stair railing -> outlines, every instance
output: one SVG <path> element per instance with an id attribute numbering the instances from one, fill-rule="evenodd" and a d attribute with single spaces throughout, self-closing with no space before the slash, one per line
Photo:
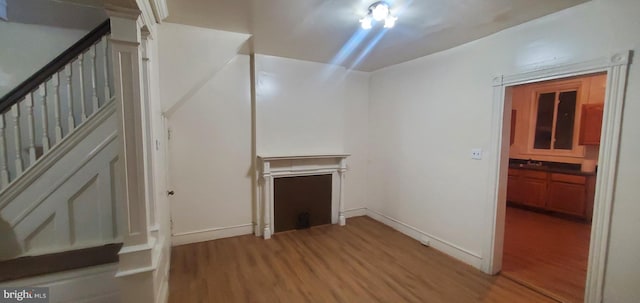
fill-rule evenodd
<path id="1" fill-rule="evenodd" d="M 44 155 L 112 99 L 110 49 L 108 36 L 110 32 L 110 22 L 108 19 L 0 99 L 0 193 L 4 190 Z"/>

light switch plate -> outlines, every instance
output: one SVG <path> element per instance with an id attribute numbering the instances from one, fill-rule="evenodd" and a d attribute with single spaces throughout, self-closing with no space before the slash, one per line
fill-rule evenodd
<path id="1" fill-rule="evenodd" d="M 471 151 L 471 158 L 475 160 L 481 160 L 482 158 L 482 149 L 480 148 L 473 148 Z"/>

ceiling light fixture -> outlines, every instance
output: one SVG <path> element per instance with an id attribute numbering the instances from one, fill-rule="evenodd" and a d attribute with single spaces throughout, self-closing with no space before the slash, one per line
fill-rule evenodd
<path id="1" fill-rule="evenodd" d="M 384 28 L 393 28 L 398 18 L 395 16 L 391 15 L 390 6 L 387 2 L 383 1 L 377 1 L 369 6 L 367 15 L 360 19 L 361 27 L 366 30 L 371 29 L 374 21 L 379 22 L 384 20 Z"/>

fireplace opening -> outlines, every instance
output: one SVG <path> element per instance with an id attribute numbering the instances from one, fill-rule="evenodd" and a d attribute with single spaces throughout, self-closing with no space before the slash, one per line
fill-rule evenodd
<path id="1" fill-rule="evenodd" d="M 332 175 L 315 175 L 309 176 L 283 177 L 274 179 L 274 231 L 279 232 L 296 229 L 303 229 L 318 225 L 331 224 Z"/>

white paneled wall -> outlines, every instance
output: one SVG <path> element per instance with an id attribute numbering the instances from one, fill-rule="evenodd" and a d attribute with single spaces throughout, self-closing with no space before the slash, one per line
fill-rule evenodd
<path id="1" fill-rule="evenodd" d="M 20 190 L 4 192 L 0 199 L 0 217 L 3 234 L 7 235 L 8 240 L 3 239 L 2 259 L 26 255 L 35 255 L 69 250 L 119 242 L 118 222 L 119 203 L 121 195 L 118 159 L 117 119 L 113 102 L 102 111 L 55 150 L 50 153 L 55 159 L 43 164 L 42 171 L 34 176 L 30 176 L 25 186 L 19 184 Z"/>

